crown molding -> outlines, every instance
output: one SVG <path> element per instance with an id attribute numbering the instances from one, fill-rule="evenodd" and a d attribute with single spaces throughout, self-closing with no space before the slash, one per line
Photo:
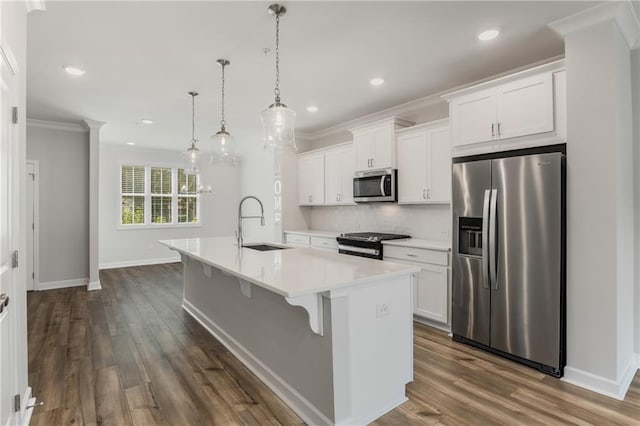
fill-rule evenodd
<path id="1" fill-rule="evenodd" d="M 565 37 L 569 34 L 607 21 L 614 21 L 625 39 L 630 49 L 634 49 L 640 46 L 640 22 L 631 1 L 627 0 L 619 2 L 608 2 L 598 5 L 575 14 L 550 23 L 548 26 L 563 37 Z"/>
<path id="2" fill-rule="evenodd" d="M 88 119 L 84 119 L 83 122 L 85 126 L 89 129 L 99 129 L 106 123 L 104 122 Z"/>
<path id="3" fill-rule="evenodd" d="M 65 131 L 86 133 L 89 130 L 84 125 L 72 123 L 53 121 L 40 120 L 36 119 L 28 118 L 26 122 L 27 127 L 42 128 Z"/>
<path id="4" fill-rule="evenodd" d="M 324 137 L 356 128 L 369 124 L 375 121 L 386 119 L 434 105 L 442 101 L 439 94 L 423 97 L 373 113 L 314 132 L 304 132 L 304 139 L 317 140 Z M 303 132 L 295 132 L 298 134 Z"/>

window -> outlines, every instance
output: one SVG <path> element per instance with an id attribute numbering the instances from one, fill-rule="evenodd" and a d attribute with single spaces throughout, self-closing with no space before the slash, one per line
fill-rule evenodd
<path id="1" fill-rule="evenodd" d="M 180 193 L 178 196 L 178 223 L 198 223 L 197 213 L 198 207 L 197 182 L 197 175 L 186 175 L 183 169 L 178 169 L 178 186 L 180 189 Z"/>
<path id="2" fill-rule="evenodd" d="M 170 167 L 156 166 L 121 165 L 121 192 L 120 197 L 121 215 L 120 224 L 125 227 L 130 225 L 145 226 L 180 225 L 199 224 L 199 195 L 197 191 L 199 176 L 185 174 L 183 169 Z"/>

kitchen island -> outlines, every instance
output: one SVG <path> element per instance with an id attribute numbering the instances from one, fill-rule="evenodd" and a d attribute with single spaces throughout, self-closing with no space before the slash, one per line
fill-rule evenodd
<path id="1" fill-rule="evenodd" d="M 184 270 L 183 308 L 198 321 L 264 382 L 308 424 L 367 424 L 405 401 L 405 385 L 413 380 L 412 283 L 418 267 L 304 248 L 260 251 L 246 247 L 239 249 L 232 237 L 219 237 L 160 241 L 164 245 L 180 253 Z"/>

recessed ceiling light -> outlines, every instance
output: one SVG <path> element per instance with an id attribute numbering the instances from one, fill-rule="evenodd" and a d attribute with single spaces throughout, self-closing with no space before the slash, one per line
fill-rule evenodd
<path id="1" fill-rule="evenodd" d="M 311 105 L 306 108 L 307 111 L 313 113 L 318 111 L 318 107 L 314 105 Z"/>
<path id="2" fill-rule="evenodd" d="M 132 146 L 136 144 L 133 142 L 127 142 L 127 145 L 131 145 Z"/>
<path id="3" fill-rule="evenodd" d="M 384 79 L 380 77 L 376 77 L 369 80 L 370 85 L 375 86 L 379 86 L 383 84 L 385 80 Z"/>
<path id="4" fill-rule="evenodd" d="M 63 66 L 63 69 L 70 75 L 76 76 L 80 76 L 84 75 L 86 71 L 80 68 L 72 66 Z"/>
<path id="5" fill-rule="evenodd" d="M 482 41 L 486 41 L 494 39 L 501 33 L 498 29 L 489 29 L 478 34 L 477 38 Z"/>
<path id="6" fill-rule="evenodd" d="M 153 120 L 149 119 L 143 119 L 142 118 L 141 123 L 146 124 L 153 124 Z"/>

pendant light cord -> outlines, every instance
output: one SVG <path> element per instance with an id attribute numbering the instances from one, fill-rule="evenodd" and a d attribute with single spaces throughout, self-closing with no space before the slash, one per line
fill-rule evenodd
<path id="1" fill-rule="evenodd" d="M 222 81 L 221 98 L 222 102 L 221 109 L 221 120 L 220 122 L 222 131 L 225 131 L 226 122 L 225 117 L 225 65 L 223 62 L 222 67 Z"/>
<path id="2" fill-rule="evenodd" d="M 280 103 L 279 75 L 279 31 L 280 13 L 276 13 L 276 50 L 275 48 L 276 56 L 276 74 L 275 87 L 274 91 L 276 104 Z"/>
<path id="3" fill-rule="evenodd" d="M 195 145 L 196 141 L 195 136 L 195 95 L 197 95 L 193 92 L 191 93 L 192 99 L 192 145 Z"/>

